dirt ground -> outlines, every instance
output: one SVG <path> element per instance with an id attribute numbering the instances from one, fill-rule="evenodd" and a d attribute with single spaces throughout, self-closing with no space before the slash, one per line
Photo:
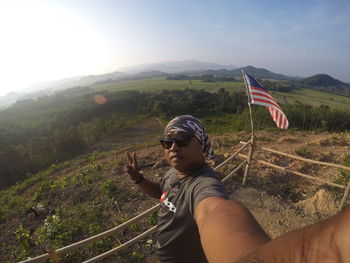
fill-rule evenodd
<path id="1" fill-rule="evenodd" d="M 230 198 L 241 201 L 248 208 L 271 237 L 276 237 L 284 233 L 304 226 L 336 213 L 343 193 L 343 189 L 331 188 L 323 184 L 263 166 L 253 162 L 246 187 L 241 185 L 242 170 L 231 181 L 227 188 L 231 193 Z M 340 163 L 344 155 L 350 153 L 350 134 L 339 134 L 304 132 L 263 132 L 255 133 L 257 145 L 262 146 L 294 155 L 321 161 L 333 163 Z M 332 182 L 336 179 L 339 174 L 338 168 L 310 164 L 287 157 L 280 156 L 256 149 L 253 155 L 254 160 L 260 159 L 300 172 Z M 226 157 L 233 153 L 242 146 L 239 141 L 247 141 L 250 135 L 244 132 L 239 133 L 211 136 L 217 154 L 216 165 Z M 138 149 L 137 153 L 142 163 L 154 162 L 156 158 L 162 158 L 162 150 L 156 146 Z M 159 178 L 159 171 L 146 169 L 147 176 Z M 234 164 L 241 162 L 242 158 L 237 158 Z M 247 149 L 244 154 L 248 153 Z"/>
<path id="2" fill-rule="evenodd" d="M 238 200 L 246 206 L 269 235 L 274 238 L 284 233 L 312 223 L 336 213 L 344 190 L 329 187 L 324 184 L 301 178 L 295 175 L 258 164 L 256 160 L 263 160 L 299 172 L 333 182 L 338 178 L 340 173 L 338 168 L 310 164 L 288 157 L 284 157 L 254 148 L 253 161 L 248 177 L 247 185 L 242 186 L 243 168 L 225 183 L 231 199 Z M 102 165 L 119 159 L 126 160 L 125 151 L 136 152 L 139 162 L 139 166 L 146 177 L 154 181 L 159 181 L 168 168 L 163 159 L 163 150 L 158 142 L 163 130 L 163 126 L 157 118 L 149 118 L 135 124 L 97 144 L 88 151 L 87 156 L 93 152 L 111 152 L 111 154 L 102 155 L 97 161 Z M 345 155 L 350 154 L 350 134 L 337 134 L 291 131 L 264 131 L 255 133 L 256 145 L 316 160 L 340 164 Z M 239 141 L 247 141 L 251 138 L 249 132 L 236 132 L 222 135 L 210 135 L 217 156 L 212 163 L 214 167 L 238 150 L 242 145 Z M 101 179 L 112 178 L 116 180 L 121 189 L 132 189 L 137 192 L 137 187 L 130 182 L 123 172 L 122 165 L 106 172 Z M 61 169 L 51 176 L 54 180 L 66 177 L 72 176 L 89 164 L 82 162 L 81 163 Z M 139 213 L 154 205 L 157 201 L 151 200 L 145 200 L 140 207 L 136 207 L 127 202 L 118 204 L 123 211 L 132 210 L 132 213 Z M 223 177 L 235 168 L 244 159 L 237 157 L 219 171 L 219 175 Z M 29 198 L 33 193 L 34 185 L 30 185 L 19 194 Z M 154 262 L 154 257 L 150 255 L 143 260 L 147 262 Z M 14 219 L 12 234 L 18 223 Z M 40 222 L 35 221 L 34 230 Z M 121 260 L 107 262 L 129 262 Z M 247 149 L 241 152 L 247 156 Z"/>
<path id="3" fill-rule="evenodd" d="M 312 223 L 336 213 L 338 208 L 343 190 L 330 189 L 323 184 L 318 183 L 266 167 L 253 162 L 247 186 L 241 186 L 242 170 L 226 184 L 230 193 L 230 198 L 241 202 L 247 207 L 269 235 L 274 238 L 282 234 Z M 264 131 L 255 133 L 257 145 L 266 147 L 294 155 L 302 156 L 306 158 L 334 163 L 340 163 L 344 155 L 350 153 L 350 134 L 338 134 L 303 132 L 268 132 Z M 339 173 L 338 169 L 317 165 L 309 164 L 256 149 L 253 155 L 254 160 L 261 159 L 285 167 L 333 182 Z M 162 162 L 163 151 L 159 145 L 147 146 L 140 146 L 132 147 L 128 150 L 136 152 L 144 173 L 149 178 L 158 181 L 167 168 L 163 166 L 151 168 L 156 162 Z M 246 141 L 250 138 L 250 134 L 245 132 L 210 136 L 217 154 L 215 161 L 216 165 L 229 156 L 242 146 L 239 142 Z M 119 138 L 132 138 L 132 141 L 139 141 L 133 137 L 140 132 L 144 134 L 136 138 L 146 136 L 143 132 L 147 130 L 161 134 L 163 126 L 156 120 L 151 118 L 145 127 L 148 129 L 142 128 L 145 123 L 136 124 L 133 129 L 121 134 Z M 231 167 L 236 165 L 243 160 L 237 157 Z M 249 153 L 246 149 L 244 154 Z"/>

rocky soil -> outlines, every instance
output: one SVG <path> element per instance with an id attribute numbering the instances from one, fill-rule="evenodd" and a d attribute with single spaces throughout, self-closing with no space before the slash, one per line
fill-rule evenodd
<path id="1" fill-rule="evenodd" d="M 264 160 L 268 162 L 332 182 L 336 182 L 345 186 L 346 182 L 341 178 L 339 169 L 312 164 L 260 150 L 256 148 L 253 155 L 254 161 L 250 170 L 247 186 L 241 185 L 243 174 L 242 169 L 225 183 L 231 199 L 238 200 L 244 204 L 271 237 L 276 237 L 284 233 L 309 224 L 336 213 L 342 196 L 343 190 L 331 187 L 299 177 L 288 172 L 283 172 L 258 164 L 255 160 Z M 162 132 L 163 126 L 157 119 L 152 118 L 140 122 L 96 145 L 91 151 L 104 153 L 97 158 L 96 163 L 102 166 L 117 163 L 112 169 L 108 169 L 101 174 L 100 182 L 109 178 L 117 182 L 119 191 L 131 191 L 140 203 L 131 202 L 124 198 L 115 204 L 109 204 L 93 191 L 89 193 L 91 199 L 96 198 L 95 203 L 105 206 L 111 211 L 110 217 L 116 220 L 122 215 L 132 216 L 141 212 L 154 205 L 157 201 L 144 196 L 128 179 L 125 175 L 122 168 L 125 163 L 125 151 L 136 152 L 141 167 L 146 177 L 158 182 L 168 168 L 163 159 L 163 151 L 158 142 Z M 257 145 L 266 147 L 287 153 L 326 162 L 341 163 L 345 156 L 350 154 L 350 134 L 337 134 L 291 131 L 264 131 L 255 133 Z M 214 167 L 231 155 L 241 147 L 240 141 L 248 141 L 251 135 L 246 132 L 236 133 L 210 136 L 216 152 L 216 157 L 212 163 Z M 13 234 L 18 224 L 23 224 L 34 233 L 39 226 L 43 224 L 45 215 L 38 218 L 29 213 L 27 219 L 14 217 L 1 239 L 1 242 L 13 243 Z M 90 162 L 86 161 L 73 164 L 56 171 L 50 177 L 54 180 L 72 177 L 88 166 Z M 68 188 L 52 197 L 52 207 L 46 207 L 46 214 L 55 213 L 54 207 L 55 199 L 61 199 L 68 203 L 80 190 L 76 188 Z M 222 178 L 237 166 L 243 159 L 239 156 L 218 172 Z M 17 193 L 23 197 L 32 198 L 36 185 L 36 181 Z M 155 262 L 154 256 L 149 251 L 137 262 Z M 131 256 L 122 256 L 113 257 L 109 262 L 130 262 Z M 152 236 L 136 245 L 142 248 L 145 244 L 152 245 Z M 242 154 L 248 154 L 247 149 Z"/>

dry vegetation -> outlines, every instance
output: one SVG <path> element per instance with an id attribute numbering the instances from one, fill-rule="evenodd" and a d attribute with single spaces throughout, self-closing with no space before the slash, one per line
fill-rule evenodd
<path id="1" fill-rule="evenodd" d="M 162 159 L 163 152 L 157 141 L 162 130 L 162 124 L 157 119 L 148 119 L 128 128 L 94 147 L 90 153 L 65 163 L 54 165 L 30 179 L 1 193 L 0 224 L 0 262 L 16 262 L 27 257 L 41 254 L 51 247 L 58 248 L 99 233 L 122 223 L 157 203 L 148 197 L 127 179 L 122 170 L 125 161 L 124 150 L 137 152 L 139 163 L 146 177 L 158 182 L 167 168 Z M 275 237 L 285 232 L 310 223 L 335 213 L 341 197 L 341 191 L 287 173 L 283 173 L 254 163 L 251 170 L 247 186 L 241 187 L 242 170 L 225 184 L 231 193 L 231 198 L 237 199 L 246 205 L 271 236 Z M 350 165 L 350 134 L 324 134 L 307 132 L 257 132 L 256 137 L 259 145 L 307 158 Z M 307 164 L 300 161 L 256 150 L 253 158 L 266 160 L 275 164 L 341 184 L 345 184 L 349 179 L 349 174 L 333 168 Z M 75 253 L 62 257 L 65 262 L 80 262 L 108 250 L 156 223 L 156 215 L 151 215 L 141 223 L 132 225 L 129 229 L 105 240 L 97 242 Z M 244 132 L 233 134 L 211 135 L 217 155 L 214 163 L 218 164 L 240 147 L 239 141 L 249 139 L 249 134 Z M 153 262 L 152 236 L 125 251 L 107 260 L 111 262 Z M 242 159 L 236 159 L 220 171 L 220 177 L 230 171 Z"/>

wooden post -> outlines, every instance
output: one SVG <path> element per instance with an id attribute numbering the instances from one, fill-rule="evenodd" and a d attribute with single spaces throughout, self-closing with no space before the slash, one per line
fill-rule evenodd
<path id="1" fill-rule="evenodd" d="M 251 143 L 248 156 L 247 161 L 247 163 L 245 169 L 243 180 L 242 184 L 245 185 L 246 185 L 247 181 L 248 174 L 249 172 L 252 159 L 254 144 L 254 135 L 252 135 L 251 142 Z"/>
<path id="2" fill-rule="evenodd" d="M 56 252 L 55 250 L 51 248 L 50 251 L 48 251 L 49 258 L 55 263 L 59 263 L 61 262 L 61 258 L 60 257 Z"/>
<path id="3" fill-rule="evenodd" d="M 245 171 L 242 184 L 244 185 L 246 184 L 248 175 L 250 168 L 253 153 L 254 141 L 254 128 L 252 115 L 251 104 L 251 100 L 248 86 L 243 69 L 242 68 L 242 73 L 246 88 L 246 90 L 248 98 L 248 104 L 250 116 L 251 130 L 251 143 L 248 156 L 247 163 L 245 169 Z"/>
<path id="4" fill-rule="evenodd" d="M 345 204 L 350 192 L 350 179 L 349 181 L 346 188 L 341 202 L 339 207 L 339 211 L 341 211 Z"/>

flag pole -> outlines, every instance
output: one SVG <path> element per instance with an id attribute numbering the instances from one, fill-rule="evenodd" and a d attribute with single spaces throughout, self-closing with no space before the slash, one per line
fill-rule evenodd
<path id="1" fill-rule="evenodd" d="M 251 105 L 251 99 L 250 94 L 248 89 L 248 85 L 246 80 L 243 68 L 242 68 L 241 72 L 242 70 L 243 79 L 245 83 L 246 91 L 248 98 L 248 104 L 250 116 L 251 126 L 251 131 L 253 137 L 254 134 L 254 130 L 252 114 Z"/>
<path id="2" fill-rule="evenodd" d="M 242 184 L 245 185 L 247 181 L 247 177 L 249 172 L 252 159 L 254 144 L 254 129 L 252 113 L 251 106 L 251 99 L 247 82 L 247 80 L 246 80 L 243 68 L 242 69 L 242 73 L 245 84 L 247 94 L 248 98 L 248 104 L 250 117 L 251 127 L 251 143 L 248 156 L 247 163 L 245 169 L 245 171 Z"/>

